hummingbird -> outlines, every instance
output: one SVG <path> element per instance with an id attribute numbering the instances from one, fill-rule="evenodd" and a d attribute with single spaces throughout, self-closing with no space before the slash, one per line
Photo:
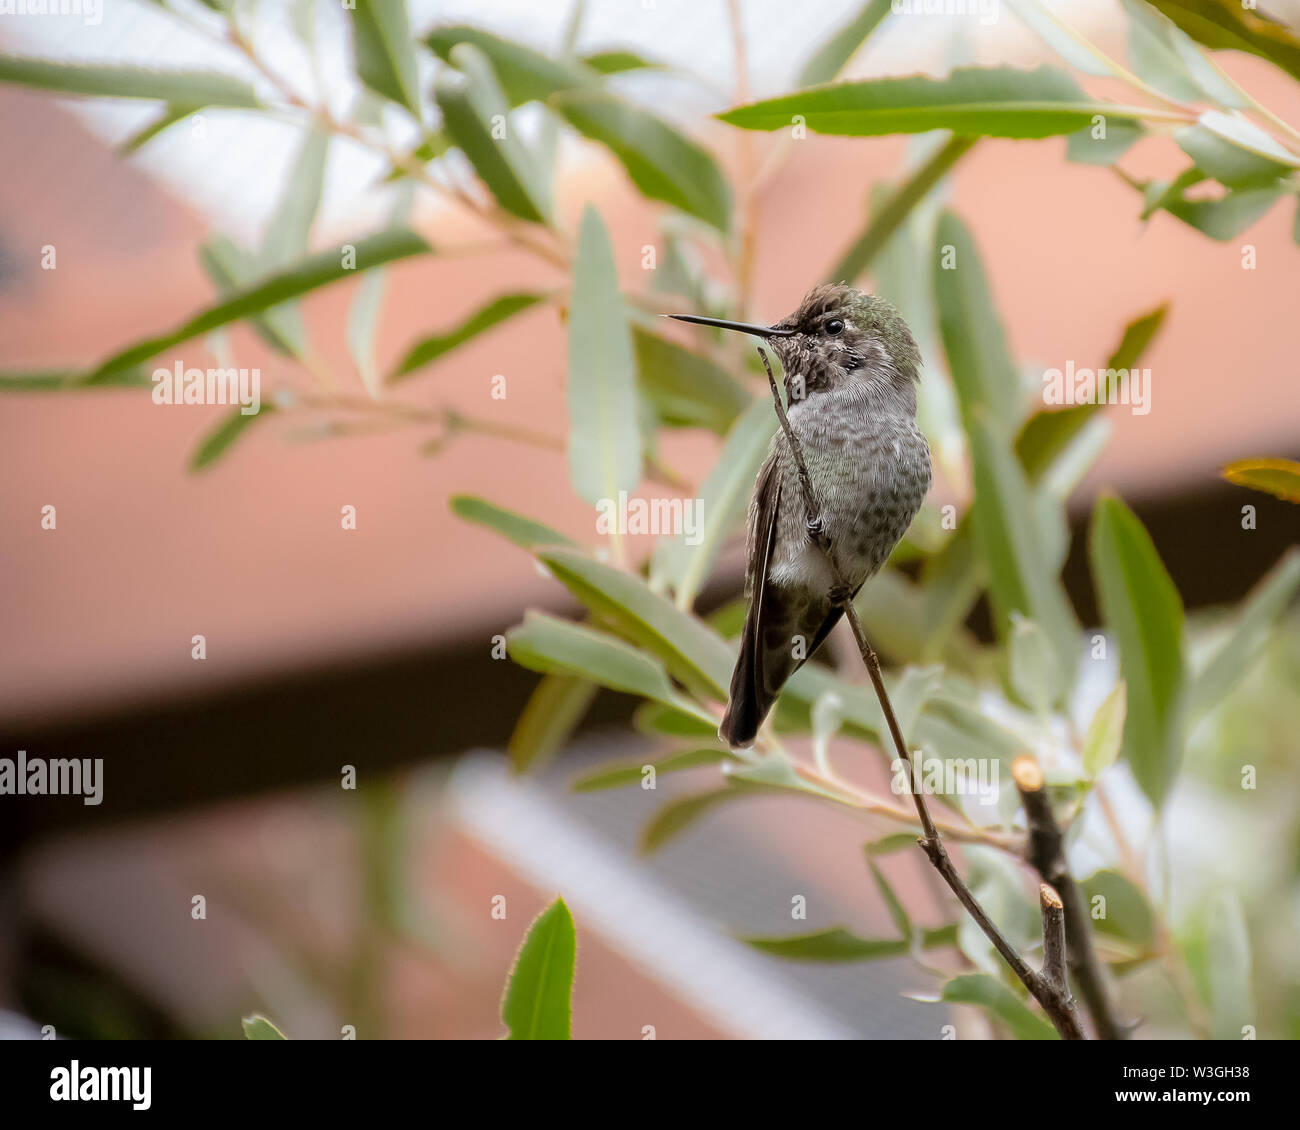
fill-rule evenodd
<path id="1" fill-rule="evenodd" d="M 735 749 L 751 745 L 785 682 L 820 647 L 842 615 L 841 600 L 856 593 L 882 566 L 912 522 L 931 484 L 930 449 L 916 422 L 920 353 L 905 320 L 886 300 L 843 284 L 826 284 L 810 290 L 794 313 L 770 326 L 683 314 L 670 315 L 678 320 L 746 333 L 769 341 L 783 368 L 789 426 L 800 446 L 819 505 L 822 531 L 828 536 L 838 572 L 848 592 L 836 591 L 836 578 L 811 528 L 795 460 L 783 429 L 775 431 L 767 459 L 758 474 L 748 514 L 746 594 L 749 603 L 719 737 Z"/>

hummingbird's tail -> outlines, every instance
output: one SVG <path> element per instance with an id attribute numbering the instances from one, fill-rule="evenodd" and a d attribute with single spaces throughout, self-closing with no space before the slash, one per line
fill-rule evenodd
<path id="1" fill-rule="evenodd" d="M 758 731 L 772 704 L 772 697 L 762 692 L 758 668 L 758 601 L 751 601 L 741 638 L 740 649 L 730 686 L 728 705 L 718 731 L 719 738 L 733 748 L 747 747 L 753 743 Z"/>

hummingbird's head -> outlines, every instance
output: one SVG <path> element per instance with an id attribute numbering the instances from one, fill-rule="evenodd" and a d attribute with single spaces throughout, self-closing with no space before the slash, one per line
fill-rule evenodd
<path id="1" fill-rule="evenodd" d="M 680 320 L 749 333 L 769 340 L 784 368 L 787 397 L 792 404 L 828 391 L 853 387 L 900 400 L 915 412 L 915 383 L 919 378 L 920 355 L 909 329 L 898 311 L 884 299 L 843 284 L 823 284 L 808 293 L 795 312 L 770 327 L 688 315 L 671 315 Z"/>

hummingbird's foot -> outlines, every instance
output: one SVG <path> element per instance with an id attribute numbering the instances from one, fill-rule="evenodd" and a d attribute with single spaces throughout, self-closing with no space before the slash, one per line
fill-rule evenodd
<path id="1" fill-rule="evenodd" d="M 850 587 L 846 584 L 833 584 L 828 591 L 828 597 L 833 607 L 846 605 L 851 601 L 853 593 Z"/>
<path id="2" fill-rule="evenodd" d="M 806 528 L 811 539 L 820 546 L 824 547 L 828 544 L 829 536 L 824 521 L 820 515 L 808 517 L 805 522 Z"/>

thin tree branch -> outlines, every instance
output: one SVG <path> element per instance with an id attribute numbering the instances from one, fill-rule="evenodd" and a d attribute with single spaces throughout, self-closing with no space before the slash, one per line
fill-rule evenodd
<path id="1" fill-rule="evenodd" d="M 978 138 L 974 136 L 953 136 L 903 183 L 898 186 L 872 215 L 868 228 L 847 250 L 827 275 L 825 281 L 833 283 L 844 281 L 851 283 L 864 273 L 882 249 L 916 206 L 975 144 Z"/>
<path id="2" fill-rule="evenodd" d="M 1044 955 L 1041 973 L 1058 991 L 1068 996 L 1066 929 L 1064 907 L 1060 895 L 1046 882 L 1040 884 L 1040 904 L 1043 922 Z"/>
<path id="3" fill-rule="evenodd" d="M 1011 774 L 1024 806 L 1029 836 L 1026 845 L 1026 859 L 1044 881 L 1056 890 L 1063 905 L 1069 964 L 1098 1038 L 1111 1040 L 1128 1038 L 1127 1026 L 1117 1019 L 1106 987 L 1104 974 L 1092 943 L 1091 931 L 1083 897 L 1066 864 L 1063 848 L 1063 835 L 1053 813 L 1040 766 L 1031 755 L 1015 758 L 1011 766 Z"/>
<path id="4" fill-rule="evenodd" d="M 1015 948 L 1004 937 L 975 898 L 952 863 L 928 809 L 923 790 L 908 787 L 924 834 L 918 841 L 937 871 L 1032 996 L 1038 1001 L 1063 1039 L 1085 1039 L 1067 988 L 1031 968 Z M 766 352 L 760 345 L 758 352 L 766 371 L 778 419 L 793 456 L 805 502 L 808 532 L 827 559 L 834 582 L 830 598 L 840 605 L 854 635 L 878 699 L 899 758 L 907 768 L 909 784 L 913 780 L 912 761 L 882 678 L 879 660 L 865 634 L 852 601 L 852 592 L 839 569 L 800 445 L 792 429 Z M 1048 939 L 1044 939 L 1045 954 L 1048 949 Z"/>

